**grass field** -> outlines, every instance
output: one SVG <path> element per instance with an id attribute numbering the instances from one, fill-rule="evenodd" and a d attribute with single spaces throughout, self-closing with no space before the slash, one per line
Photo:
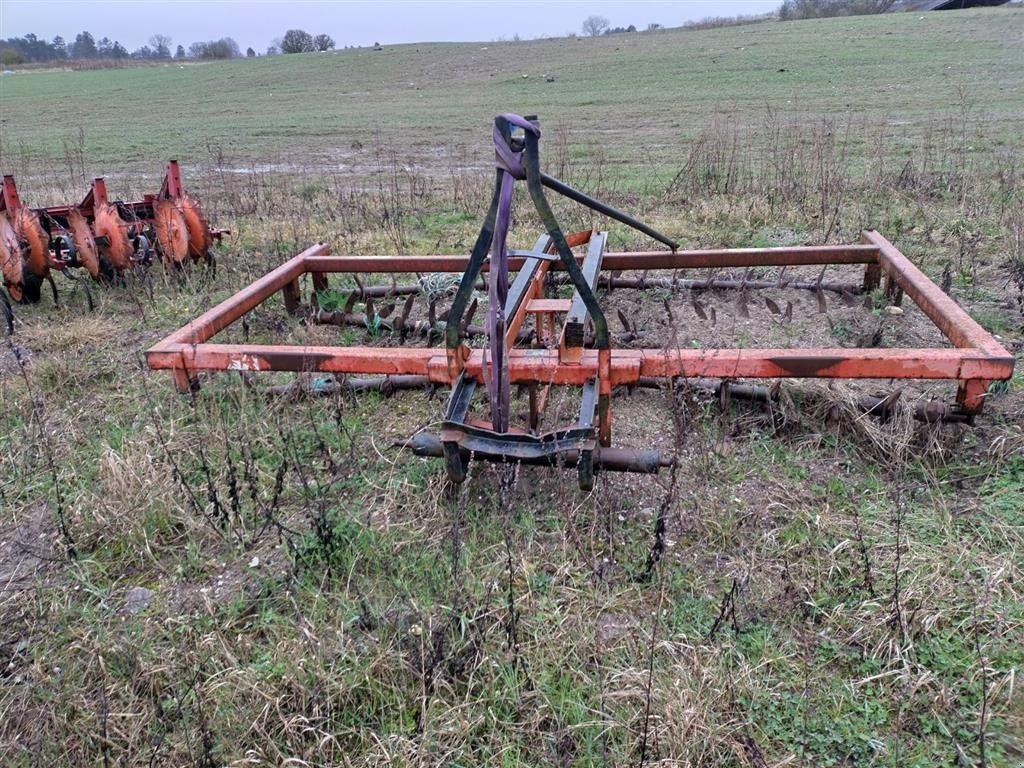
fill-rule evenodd
<path id="1" fill-rule="evenodd" d="M 154 160 L 170 155 L 191 163 L 211 162 L 211 151 L 222 152 L 237 165 L 287 163 L 331 167 L 359 163 L 361 155 L 352 145 L 370 148 L 378 141 L 430 158 L 452 152 L 484 163 L 490 159 L 481 138 L 494 114 L 504 111 L 539 114 L 548 125 L 565 123 L 575 146 L 600 147 L 635 173 L 677 163 L 679 148 L 717 120 L 737 121 L 744 128 L 761 124 L 766 107 L 808 123 L 826 118 L 900 122 L 896 137 L 904 150 L 939 115 L 954 114 L 962 105 L 958 88 L 1001 128 L 991 140 L 1017 146 L 1024 133 L 1019 106 L 1024 94 L 1020 73 L 1021 26 L 1019 8 L 984 13 L 903 15 L 746 26 L 692 32 L 679 30 L 601 38 L 471 44 L 423 44 L 219 63 L 135 67 L 119 70 L 26 72 L 0 79 L 4 102 L 3 147 L 40 163 L 62 157 L 65 140 L 76 144 L 82 127 L 88 176 L 115 168 L 150 169 Z"/>
<path id="2" fill-rule="evenodd" d="M 101 173 L 115 197 L 155 191 L 163 161 L 177 156 L 215 225 L 233 230 L 218 252 L 219 271 L 179 277 L 157 267 L 125 288 L 95 287 L 92 313 L 81 290 L 61 280 L 61 303 L 16 308 L 16 332 L 0 351 L 0 757 L 5 765 L 304 766 L 339 765 L 1019 766 L 1024 758 L 1024 393 L 1024 53 L 1024 10 L 1003 8 L 514 43 L 426 44 L 227 62 L 72 72 L 38 70 L 0 76 L 0 171 L 15 174 L 27 205 L 75 201 Z M 891 391 L 890 383 L 787 383 L 773 410 L 733 402 L 726 413 L 698 389 L 638 392 L 615 399 L 617 443 L 670 451 L 678 467 L 656 477 L 601 475 L 593 494 L 578 493 L 571 471 L 477 467 L 457 498 L 445 492 L 441 465 L 392 449 L 392 442 L 440 419 L 444 392 L 283 399 L 259 388 L 290 377 L 209 377 L 194 398 L 176 395 L 167 376 L 148 373 L 140 354 L 155 341 L 311 242 L 329 240 L 337 253 L 466 252 L 486 206 L 491 117 L 506 110 L 542 116 L 542 159 L 553 172 L 657 225 L 690 247 L 853 242 L 864 227 L 881 229 L 1018 357 L 1016 378 L 993 391 L 976 426 L 868 422 L 849 406 L 858 393 Z M 701 296 L 720 318 L 712 328 L 692 314 L 689 294 L 615 291 L 604 298 L 647 333 L 698 345 L 792 343 L 852 346 L 875 334 L 887 345 L 934 341 L 910 307 L 903 317 L 832 304 L 821 316 L 812 298 L 769 292 L 796 307 L 791 325 L 754 306 L 744 320 L 727 292 Z M 300 325 L 273 301 L 227 335 L 297 343 L 396 343 L 373 329 Z M 532 243 L 540 223 L 524 204 L 516 209 L 515 245 Z M 948 385 L 907 385 L 904 401 L 951 397 Z M 604 221 L 559 204 L 566 229 Z M 646 242 L 612 225 L 616 249 Z M 678 325 L 666 330 L 658 312 L 668 302 Z M 548 406 L 563 417 L 573 406 L 570 396 Z"/>

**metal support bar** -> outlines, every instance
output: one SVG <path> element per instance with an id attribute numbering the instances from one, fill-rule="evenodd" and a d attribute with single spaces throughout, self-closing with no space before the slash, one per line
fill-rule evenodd
<path id="1" fill-rule="evenodd" d="M 627 225 L 641 232 L 666 245 L 674 251 L 678 249 L 678 243 L 640 221 L 574 188 L 547 174 L 541 173 L 541 180 L 543 185 L 589 208 Z"/>
<path id="2" fill-rule="evenodd" d="M 449 312 L 446 331 L 446 344 L 448 351 L 448 363 L 450 375 L 453 379 L 461 372 L 464 353 L 462 342 L 459 336 L 462 320 L 467 308 L 477 277 L 482 269 L 493 238 L 501 186 L 501 171 L 497 169 L 491 203 L 467 264 Z"/>
<path id="3" fill-rule="evenodd" d="M 594 470 L 653 474 L 658 472 L 661 467 L 671 466 L 671 459 L 657 450 L 642 450 L 618 448 L 600 448 L 594 452 Z M 409 448 L 416 456 L 442 458 L 443 452 L 440 439 L 435 435 L 425 432 L 419 432 L 407 441 L 397 442 L 395 446 Z M 516 459 L 517 463 L 529 465 L 574 467 L 578 465 L 580 451 L 571 449 L 562 452 L 555 456 L 525 457 Z M 485 454 L 477 454 L 476 458 L 489 461 L 507 461 L 507 458 Z M 469 458 L 469 450 L 464 450 L 463 457 Z"/>
<path id="4" fill-rule="evenodd" d="M 444 425 L 451 429 L 461 427 L 465 422 L 476 386 L 476 382 L 461 374 L 452 391 L 446 413 Z M 449 478 L 453 483 L 460 483 L 465 480 L 470 455 L 463 456 L 459 441 L 455 439 L 444 439 L 440 442 Z"/>
<path id="5" fill-rule="evenodd" d="M 571 307 L 565 321 L 565 346 L 573 348 L 582 348 L 584 343 L 584 336 L 587 323 L 590 318 L 588 310 L 583 298 L 578 289 L 573 294 Z M 607 232 L 596 232 L 590 241 L 587 253 L 582 266 L 582 273 L 587 285 L 591 290 L 595 291 L 607 236 Z"/>

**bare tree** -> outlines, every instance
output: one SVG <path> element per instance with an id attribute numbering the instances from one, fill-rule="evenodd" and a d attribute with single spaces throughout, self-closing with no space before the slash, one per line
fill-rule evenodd
<path id="1" fill-rule="evenodd" d="M 582 27 L 584 34 L 593 37 L 601 35 L 609 28 L 610 24 L 609 20 L 605 17 L 597 15 L 591 15 L 584 20 Z"/>
<path id="2" fill-rule="evenodd" d="M 325 51 L 335 49 L 335 41 L 327 34 L 322 33 L 315 36 L 313 40 L 313 46 L 316 51 Z"/>
<path id="3" fill-rule="evenodd" d="M 227 59 L 241 57 L 241 51 L 236 41 L 229 37 L 225 37 L 218 40 L 196 42 L 190 45 L 189 56 L 195 59 Z"/>
<path id="4" fill-rule="evenodd" d="M 172 40 L 170 36 L 162 34 L 155 34 L 150 37 L 149 42 L 154 58 L 165 59 L 171 58 L 171 51 L 170 47 Z"/>

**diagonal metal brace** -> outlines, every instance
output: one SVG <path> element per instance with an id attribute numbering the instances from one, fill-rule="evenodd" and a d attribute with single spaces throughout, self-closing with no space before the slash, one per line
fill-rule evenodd
<path id="1" fill-rule="evenodd" d="M 539 160 L 539 141 L 537 136 L 529 132 L 525 132 L 525 148 L 524 165 L 526 170 L 528 191 L 560 257 L 574 287 L 578 292 L 592 319 L 594 326 L 596 349 L 610 349 L 610 338 L 607 321 L 598 301 L 574 255 L 568 245 L 544 192 Z"/>

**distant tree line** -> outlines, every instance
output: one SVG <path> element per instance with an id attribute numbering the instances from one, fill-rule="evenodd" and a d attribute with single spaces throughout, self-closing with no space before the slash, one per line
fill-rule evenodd
<path id="1" fill-rule="evenodd" d="M 698 20 L 688 21 L 683 24 L 683 29 L 694 30 L 698 30 L 754 24 L 774 19 L 776 14 L 768 13 L 766 14 L 746 15 L 705 17 Z"/>
<path id="2" fill-rule="evenodd" d="M 876 14 L 888 12 L 895 4 L 895 0 L 784 0 L 778 11 L 778 17 L 782 20 L 791 20 Z"/>
<path id="3" fill-rule="evenodd" d="M 335 49 L 335 42 L 328 34 L 322 33 L 314 35 L 300 29 L 288 29 L 282 38 L 277 39 L 267 50 L 267 55 L 315 52 L 321 52 Z"/>
<path id="4" fill-rule="evenodd" d="M 708 17 L 695 21 L 686 22 L 681 26 L 688 29 L 701 29 L 757 23 L 777 18 L 784 21 L 789 20 L 877 14 L 884 13 L 892 9 L 898 0 L 783 0 L 782 4 L 774 14 L 739 15 L 727 17 Z M 633 25 L 612 27 L 606 17 L 593 15 L 586 18 L 582 25 L 583 34 L 591 37 L 636 32 L 637 28 Z M 647 31 L 654 31 L 663 27 L 659 24 L 647 24 Z"/>
<path id="5" fill-rule="evenodd" d="M 89 31 L 82 31 L 70 43 L 58 35 L 49 42 L 31 33 L 24 36 L 0 39 L 0 65 L 7 67 L 27 63 L 44 63 L 68 60 L 75 61 L 107 59 L 119 60 L 132 59 L 142 60 L 199 59 L 223 59 L 242 56 L 239 45 L 229 36 L 217 40 L 192 43 L 187 50 L 180 43 L 172 54 L 172 38 L 158 33 L 149 38 L 148 44 L 129 52 L 119 41 L 103 37 L 97 41 Z"/>
<path id="6" fill-rule="evenodd" d="M 231 37 L 224 37 L 217 40 L 193 43 L 189 46 L 188 53 L 189 58 L 206 60 L 213 59 L 228 59 L 241 57 L 242 53 L 238 44 Z"/>
<path id="7" fill-rule="evenodd" d="M 583 33 L 588 36 L 595 37 L 603 35 L 609 35 L 638 32 L 638 28 L 634 25 L 611 27 L 609 21 L 606 17 L 593 15 L 586 18 L 583 23 L 582 28 Z M 657 23 L 649 23 L 646 28 L 647 31 L 653 31 L 662 28 L 662 25 Z"/>

